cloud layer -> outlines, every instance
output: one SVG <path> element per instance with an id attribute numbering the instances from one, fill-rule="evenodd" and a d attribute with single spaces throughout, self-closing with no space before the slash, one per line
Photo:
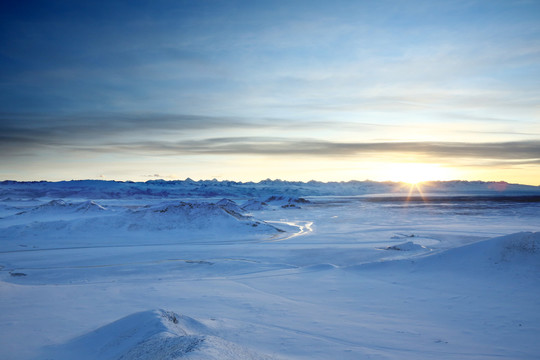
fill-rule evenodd
<path id="1" fill-rule="evenodd" d="M 32 124 L 25 124 L 22 117 L 5 114 L 0 116 L 3 120 L 0 126 L 0 146 L 4 154 L 15 154 L 21 150 L 28 152 L 50 147 L 55 147 L 93 153 L 123 154 L 156 156 L 213 155 L 219 156 L 236 155 L 255 156 L 259 155 L 284 157 L 299 156 L 316 158 L 374 156 L 414 156 L 428 160 L 437 159 L 454 162 L 460 159 L 474 160 L 479 162 L 524 163 L 540 164 L 540 140 L 488 142 L 408 141 L 348 142 L 311 138 L 307 136 L 300 138 L 290 137 L 247 136 L 225 137 L 205 137 L 209 132 L 244 131 L 278 128 L 281 132 L 296 125 L 284 120 L 267 120 L 251 121 L 220 117 L 181 115 L 159 115 L 152 114 L 133 116 L 120 116 L 108 117 L 101 115 L 58 118 L 33 118 Z M 184 139 L 178 141 L 158 140 L 165 134 L 176 134 Z M 329 124 L 323 123 L 313 123 L 310 128 L 324 128 Z"/>
<path id="2" fill-rule="evenodd" d="M 213 138 L 207 139 L 170 143 L 146 142 L 134 144 L 122 144 L 108 145 L 98 151 L 119 151 L 143 154 L 177 155 L 200 154 L 225 155 L 229 154 L 242 155 L 265 155 L 323 157 L 371 155 L 414 155 L 418 157 L 425 157 L 425 160 L 440 158 L 445 160 L 452 159 L 474 159 L 478 161 L 509 161 L 517 163 L 533 163 L 540 164 L 540 141 L 535 140 L 515 142 L 483 143 L 435 142 L 391 142 L 369 143 L 343 143 L 327 141 L 271 138 Z"/>

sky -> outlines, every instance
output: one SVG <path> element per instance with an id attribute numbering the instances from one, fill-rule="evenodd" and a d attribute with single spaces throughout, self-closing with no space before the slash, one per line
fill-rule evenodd
<path id="1" fill-rule="evenodd" d="M 0 179 L 35 180 L 105 179 L 144 181 L 151 179 L 207 179 L 256 181 L 268 178 L 307 181 L 385 180 L 414 182 L 425 180 L 485 180 L 540 185 L 540 1 L 484 1 L 286 0 L 245 0 L 109 1 L 105 2 L 6 0 L 0 3 Z"/>

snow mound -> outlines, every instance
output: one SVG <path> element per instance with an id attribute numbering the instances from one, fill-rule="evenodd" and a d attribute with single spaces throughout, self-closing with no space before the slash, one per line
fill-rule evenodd
<path id="1" fill-rule="evenodd" d="M 59 199 L 55 199 L 43 204 L 36 206 L 24 211 L 18 213 L 15 215 L 24 215 L 28 214 L 37 215 L 47 215 L 57 213 L 64 212 L 69 208 L 68 204 L 63 200 Z"/>
<path id="2" fill-rule="evenodd" d="M 237 344 L 228 341 L 216 336 L 212 330 L 201 322 L 187 316 L 164 310 L 153 310 L 133 314 L 49 350 L 49 357 L 60 360 L 75 359 L 131 360 L 180 359 L 269 359 Z"/>
<path id="3" fill-rule="evenodd" d="M 73 204 L 76 205 L 75 211 L 84 213 L 91 212 L 99 212 L 107 210 L 106 208 L 102 206 L 91 200 L 78 204 Z"/>
<path id="4" fill-rule="evenodd" d="M 148 230 L 197 229 L 207 231 L 218 228 L 225 229 L 244 229 L 248 228 L 252 231 L 261 232 L 275 232 L 279 231 L 277 228 L 263 221 L 255 219 L 254 217 L 243 214 L 243 210 L 239 208 L 236 204 L 230 201 L 222 201 L 221 205 L 205 202 L 193 203 L 187 202 L 163 203 L 153 206 L 146 207 L 133 211 L 132 215 L 136 218 L 135 222 L 131 221 L 129 228 L 131 230 L 150 229 Z"/>
<path id="5" fill-rule="evenodd" d="M 34 207 L 28 210 L 18 213 L 17 215 L 31 214 L 34 215 L 59 215 L 63 214 L 86 213 L 98 213 L 106 210 L 107 209 L 91 200 L 78 203 L 68 203 L 63 200 L 59 199 L 55 199 L 43 204 Z"/>
<path id="6" fill-rule="evenodd" d="M 167 202 L 158 204 L 153 206 L 149 206 L 136 210 L 135 213 L 148 215 L 149 214 L 157 214 L 161 216 L 172 216 L 183 215 L 192 217 L 192 218 L 208 216 L 219 216 L 226 217 L 226 214 L 230 214 L 227 208 L 232 206 L 221 206 L 217 204 L 202 202 L 187 202 L 182 201 L 178 202 Z M 240 210 L 236 218 L 248 218 L 248 216 L 244 216 Z"/>
<path id="7" fill-rule="evenodd" d="M 240 207 L 243 209 L 249 211 L 254 211 L 263 210 L 268 207 L 268 203 L 254 199 L 251 199 L 247 201 Z"/>
<path id="8" fill-rule="evenodd" d="M 267 198 L 264 202 L 270 205 L 279 206 L 283 208 L 299 208 L 301 207 L 297 205 L 299 204 L 306 204 L 310 203 L 310 201 L 300 197 L 277 196 L 274 195 Z"/>
<path id="9" fill-rule="evenodd" d="M 62 208 L 67 206 L 68 205 L 64 200 L 58 199 L 54 199 L 56 200 L 52 200 L 47 203 L 40 205 L 39 208 Z"/>
<path id="10" fill-rule="evenodd" d="M 414 251 L 423 250 L 427 249 L 423 246 L 415 243 L 411 241 L 404 243 L 387 247 L 386 246 L 385 250 L 406 251 Z"/>
<path id="11" fill-rule="evenodd" d="M 235 202 L 229 199 L 223 198 L 223 199 L 216 203 L 216 205 L 220 207 L 226 211 L 230 213 L 232 212 L 233 213 L 238 214 L 240 215 L 244 213 L 244 209 L 243 209 Z"/>
<path id="12" fill-rule="evenodd" d="M 26 208 L 25 210 L 10 214 L 1 219 L 0 227 L 17 226 L 27 224 L 30 229 L 36 225 L 41 226 L 40 224 L 53 222 L 57 223 L 51 228 L 65 227 L 68 222 L 84 219 L 93 219 L 107 216 L 114 215 L 114 212 L 110 211 L 104 207 L 93 201 L 89 201 L 70 203 L 60 199 L 56 199 L 49 202 Z"/>

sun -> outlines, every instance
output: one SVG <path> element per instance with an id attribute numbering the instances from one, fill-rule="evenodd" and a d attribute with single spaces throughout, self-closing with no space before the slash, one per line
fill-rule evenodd
<path id="1" fill-rule="evenodd" d="M 432 173 L 425 164 L 405 164 L 400 176 L 399 177 L 399 181 L 407 183 L 413 185 L 430 180 L 432 175 Z"/>
<path id="2" fill-rule="evenodd" d="M 408 184 L 415 185 L 423 182 L 441 180 L 452 180 L 452 171 L 438 164 L 424 163 L 394 163 L 389 165 L 386 167 L 387 179 L 393 181 L 403 182 Z"/>

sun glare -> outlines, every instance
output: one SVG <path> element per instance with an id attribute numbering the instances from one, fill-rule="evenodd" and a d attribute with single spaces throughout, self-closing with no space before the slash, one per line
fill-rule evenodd
<path id="1" fill-rule="evenodd" d="M 389 165 L 388 167 L 387 180 L 403 182 L 413 185 L 423 182 L 437 180 L 452 180 L 452 173 L 450 169 L 442 167 L 438 164 L 420 163 L 399 163 Z"/>

